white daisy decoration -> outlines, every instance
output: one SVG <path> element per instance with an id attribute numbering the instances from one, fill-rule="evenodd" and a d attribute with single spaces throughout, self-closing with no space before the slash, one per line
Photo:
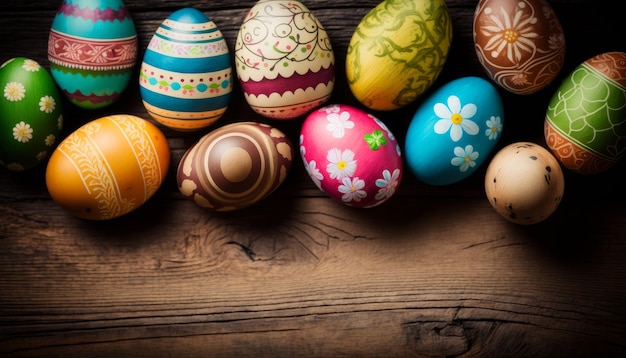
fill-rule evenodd
<path id="1" fill-rule="evenodd" d="M 447 106 L 441 102 L 434 105 L 434 112 L 440 119 L 435 123 L 434 130 L 436 134 L 443 134 L 449 131 L 451 139 L 455 142 L 459 141 L 462 137 L 464 132 L 470 135 L 476 135 L 479 131 L 479 127 L 474 121 L 470 120 L 477 112 L 477 108 L 475 104 L 471 103 L 462 106 L 459 98 L 455 95 L 448 97 Z"/>
<path id="2" fill-rule="evenodd" d="M 333 148 L 327 152 L 327 157 L 328 163 L 326 169 L 332 179 L 342 180 L 344 178 L 353 176 L 356 170 L 357 166 L 357 162 L 354 158 L 355 155 L 353 151 L 347 149 L 343 151 L 337 148 Z"/>
<path id="3" fill-rule="evenodd" d="M 62 114 L 60 115 L 59 116 L 57 120 L 57 127 L 60 129 L 62 129 L 64 123 L 64 119 Z"/>
<path id="4" fill-rule="evenodd" d="M 45 143 L 47 146 L 51 146 L 55 143 L 56 139 L 55 135 L 51 134 L 45 137 Z"/>
<path id="5" fill-rule="evenodd" d="M 340 113 L 331 113 L 327 114 L 327 119 L 329 123 L 326 125 L 326 129 L 331 132 L 334 138 L 340 138 L 344 137 L 345 133 L 345 129 L 349 129 L 354 128 L 354 122 L 350 120 L 350 113 L 345 111 Z"/>
<path id="6" fill-rule="evenodd" d="M 385 198 L 384 199 L 391 197 L 395 192 L 399 184 L 400 170 L 396 168 L 392 173 L 386 169 L 383 172 L 383 178 L 380 178 L 375 181 L 376 186 L 380 188 L 374 198 L 378 200 Z"/>
<path id="7" fill-rule="evenodd" d="M 362 190 L 365 186 L 365 182 L 357 177 L 353 178 L 346 177 L 342 179 L 342 184 L 338 186 L 338 191 L 343 194 L 342 199 L 343 202 L 353 202 L 351 201 L 359 202 L 368 195 L 367 194 L 366 191 Z"/>
<path id="8" fill-rule="evenodd" d="M 36 72 L 40 70 L 41 66 L 36 61 L 29 59 L 25 59 L 25 60 L 22 66 L 23 69 L 30 72 Z"/>
<path id="9" fill-rule="evenodd" d="M 20 83 L 16 82 L 10 82 L 5 85 L 4 92 L 4 97 L 8 100 L 14 102 L 22 100 L 25 96 L 26 91 L 24 86 Z"/>
<path id="10" fill-rule="evenodd" d="M 321 172 L 317 166 L 317 164 L 315 160 L 311 160 L 310 162 L 305 162 L 305 168 L 307 172 L 316 186 L 321 189 L 321 182 L 324 178 Z"/>
<path id="11" fill-rule="evenodd" d="M 56 106 L 56 103 L 53 97 L 47 95 L 41 98 L 40 97 L 39 107 L 40 105 L 40 110 L 46 113 L 50 113 L 54 111 Z"/>
<path id="12" fill-rule="evenodd" d="M 455 157 L 451 160 L 451 165 L 459 167 L 460 172 L 466 172 L 470 167 L 475 167 L 476 164 L 475 160 L 479 157 L 479 153 L 474 150 L 472 145 L 467 145 L 464 150 L 462 147 L 455 147 L 454 150 Z"/>
<path id="13" fill-rule="evenodd" d="M 29 141 L 33 136 L 32 137 L 33 130 L 30 125 L 26 123 L 22 121 L 15 125 L 13 129 L 13 135 L 15 139 L 19 142 L 25 143 Z"/>
<path id="14" fill-rule="evenodd" d="M 498 116 L 491 116 L 489 120 L 486 121 L 486 124 L 487 128 L 485 132 L 485 134 L 488 138 L 490 140 L 495 140 L 498 138 L 498 134 L 502 131 L 503 126 L 501 120 L 502 119 Z"/>

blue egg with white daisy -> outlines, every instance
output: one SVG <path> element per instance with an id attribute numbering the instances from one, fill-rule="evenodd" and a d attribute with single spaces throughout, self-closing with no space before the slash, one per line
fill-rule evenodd
<path id="1" fill-rule="evenodd" d="M 504 116 L 503 104 L 497 89 L 488 81 L 479 77 L 470 76 L 456 79 L 445 84 L 430 95 L 418 108 L 408 127 L 405 140 L 405 156 L 410 171 L 421 181 L 430 185 L 449 185 L 464 180 L 477 170 L 490 155 L 500 139 L 503 130 Z"/>

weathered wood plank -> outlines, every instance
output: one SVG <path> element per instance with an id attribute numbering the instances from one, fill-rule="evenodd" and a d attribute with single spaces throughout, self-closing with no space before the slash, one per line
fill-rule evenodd
<path id="1" fill-rule="evenodd" d="M 225 344 L 234 346 L 221 348 L 225 355 L 254 353 L 248 347 L 235 347 L 241 341 L 264 348 L 271 355 L 287 353 L 281 342 L 295 351 L 323 355 L 339 352 L 402 356 L 407 353 L 444 352 L 487 354 L 505 341 L 558 343 L 579 341 L 610 353 L 623 349 L 624 291 L 611 286 L 625 270 L 626 243 L 623 239 L 625 210 L 601 210 L 600 216 L 586 226 L 589 236 L 579 243 L 548 227 L 530 228 L 513 227 L 490 215 L 489 205 L 474 199 L 425 199 L 419 208 L 410 199 L 396 202 L 395 222 L 375 220 L 382 210 L 364 212 L 337 208 L 323 199 L 298 199 L 282 212 L 274 202 L 251 210 L 243 223 L 240 215 L 200 216 L 193 205 L 177 205 L 174 211 L 166 200 L 152 204 L 155 222 L 177 223 L 138 227 L 132 214 L 117 226 L 89 223 L 67 217 L 45 202 L 36 211 L 27 203 L 1 212 L 13 225 L 6 228 L 0 252 L 13 252 L 0 260 L 3 273 L 0 290 L 14 294 L 14 299 L 5 298 L 0 310 L 0 335 L 6 335 L 2 345 L 17 353 L 77 352 L 95 354 L 108 344 L 114 352 L 120 340 L 144 347 L 146 353 L 173 340 L 190 341 L 195 348 Z M 465 213 L 463 220 L 450 224 L 450 206 Z M 171 352 L 178 356 L 190 348 L 176 345 Z M 359 351 L 362 338 L 371 343 Z M 476 346 L 474 340 L 483 341 L 484 347 Z M 520 354 L 514 344 L 510 353 Z M 579 354 L 580 347 L 567 353 Z M 612 262 L 610 267 L 596 262 Z M 469 222 L 475 230 L 466 231 Z M 317 354 L 308 348 L 318 346 Z"/>

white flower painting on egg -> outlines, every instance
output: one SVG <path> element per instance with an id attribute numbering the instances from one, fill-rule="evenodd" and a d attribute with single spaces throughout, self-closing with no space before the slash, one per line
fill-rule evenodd
<path id="1" fill-rule="evenodd" d="M 345 176 L 342 180 L 342 184 L 338 186 L 338 191 L 343 194 L 341 198 L 345 202 L 353 202 L 351 201 L 359 202 L 367 196 L 367 192 L 364 190 L 365 186 L 365 182 L 357 177 L 351 178 Z"/>
<path id="2" fill-rule="evenodd" d="M 487 136 L 489 140 L 497 140 L 498 138 L 499 133 L 502 131 L 503 127 L 501 119 L 499 116 L 491 116 L 491 118 L 490 119 L 486 121 L 486 126 L 488 127 L 485 131 L 485 135 Z"/>
<path id="3" fill-rule="evenodd" d="M 30 59 L 26 59 L 23 64 L 22 67 L 24 70 L 31 72 L 35 72 L 39 71 L 41 67 L 38 62 L 35 61 Z"/>
<path id="4" fill-rule="evenodd" d="M 4 89 L 4 96 L 8 101 L 16 102 L 22 100 L 25 96 L 26 91 L 24 85 L 20 83 L 14 82 L 8 82 Z"/>
<path id="5" fill-rule="evenodd" d="M 383 178 L 377 179 L 375 183 L 377 187 L 381 188 L 378 192 L 375 197 L 378 200 L 390 198 L 395 192 L 399 184 L 400 174 L 400 170 L 396 168 L 391 174 L 386 168 L 383 172 Z"/>
<path id="6" fill-rule="evenodd" d="M 451 161 L 452 166 L 458 166 L 461 172 L 466 172 L 470 168 L 475 167 L 479 154 L 476 150 L 475 152 L 472 145 L 466 145 L 465 148 L 459 147 L 455 147 L 454 150 L 455 157 Z"/>
<path id="7" fill-rule="evenodd" d="M 28 142 L 29 140 L 33 138 L 33 130 L 30 125 L 22 121 L 15 125 L 13 129 L 13 133 L 14 139 L 15 139 L 19 142 L 24 143 Z"/>
<path id="8" fill-rule="evenodd" d="M 46 113 L 51 113 L 55 110 L 56 106 L 56 103 L 53 97 L 51 96 L 46 95 L 40 99 L 39 106 L 40 106 L 40 110 Z"/>
<path id="9" fill-rule="evenodd" d="M 326 169 L 332 179 L 342 180 L 343 178 L 350 177 L 354 174 L 357 168 L 357 162 L 354 158 L 356 154 L 351 150 L 347 149 L 343 151 L 337 148 L 333 148 L 328 151 L 327 158 L 329 163 Z"/>
<path id="10" fill-rule="evenodd" d="M 335 138 L 342 138 L 345 134 L 345 129 L 350 129 L 354 128 L 354 122 L 350 120 L 350 113 L 346 111 L 339 113 L 330 113 L 326 116 L 329 122 L 326 126 L 326 129 L 330 131 Z"/>
<path id="11" fill-rule="evenodd" d="M 458 142 L 462 137 L 464 132 L 470 135 L 476 135 L 479 131 L 479 127 L 474 121 L 470 120 L 477 112 L 477 108 L 475 104 L 471 103 L 461 106 L 461 100 L 456 96 L 453 95 L 448 97 L 447 106 L 442 103 L 436 103 L 433 108 L 434 112 L 440 119 L 435 123 L 434 128 L 435 133 L 440 134 L 444 134 L 450 131 L 450 137 L 454 142 Z"/>
<path id="12" fill-rule="evenodd" d="M 487 14 L 491 20 L 490 26 L 484 26 L 483 30 L 490 38 L 485 46 L 485 50 L 490 51 L 491 56 L 495 58 L 499 57 L 502 52 L 506 50 L 506 58 L 512 63 L 519 63 L 522 57 L 522 52 L 526 52 L 531 53 L 537 49 L 533 40 L 539 36 L 534 27 L 538 20 L 532 13 L 525 14 L 524 10 L 528 5 L 524 2 L 519 2 L 513 17 L 511 19 L 505 11 L 496 11 L 489 7 L 485 9 L 485 14 Z"/>

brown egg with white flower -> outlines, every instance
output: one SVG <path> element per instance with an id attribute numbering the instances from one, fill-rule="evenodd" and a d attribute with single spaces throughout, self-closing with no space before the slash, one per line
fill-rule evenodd
<path id="1" fill-rule="evenodd" d="M 546 0 L 479 0 L 475 11 L 473 22 L 473 37 L 475 50 L 479 61 L 493 81 L 506 90 L 515 94 L 532 94 L 546 87 L 552 82 L 562 69 L 565 57 L 565 38 L 563 29 L 555 11 Z"/>

